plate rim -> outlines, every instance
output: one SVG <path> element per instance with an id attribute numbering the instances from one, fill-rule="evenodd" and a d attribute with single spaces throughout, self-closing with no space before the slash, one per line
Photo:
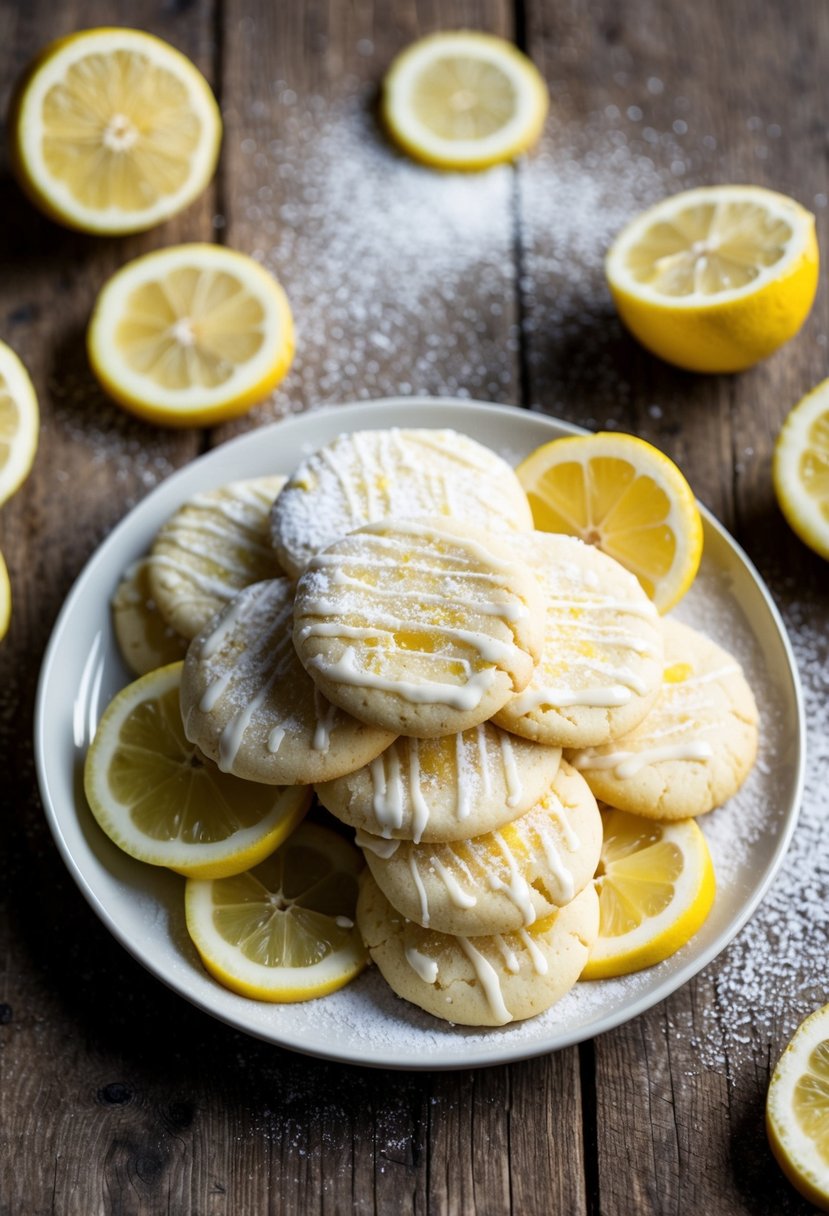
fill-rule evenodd
<path id="1" fill-rule="evenodd" d="M 797 825 L 805 781 L 806 737 L 803 695 L 797 664 L 787 630 L 769 589 L 748 554 L 704 504 L 696 500 L 705 525 L 734 553 L 761 597 L 782 648 L 795 712 L 794 732 L 796 740 L 792 793 L 784 824 L 763 874 L 739 912 L 707 947 L 690 957 L 655 988 L 582 1026 L 550 1034 L 550 1042 L 515 1043 L 464 1052 L 465 1039 L 459 1036 L 456 1049 L 437 1048 L 423 1060 L 404 1060 L 381 1055 L 370 1058 L 355 1046 L 308 1046 L 290 1035 L 268 1034 L 250 1026 L 232 1011 L 218 1010 L 166 972 L 149 951 L 135 943 L 121 926 L 81 869 L 65 837 L 50 787 L 45 733 L 46 695 L 74 606 L 105 556 L 118 546 L 123 532 L 134 526 L 135 513 L 150 514 L 156 499 L 167 495 L 169 484 L 195 467 L 218 462 L 222 454 L 253 442 L 253 437 L 295 426 L 301 428 L 322 417 L 343 417 L 343 430 L 349 429 L 347 418 L 357 413 L 379 413 L 392 409 L 481 409 L 504 418 L 529 417 L 554 431 L 576 434 L 590 433 L 584 428 L 541 411 L 469 398 L 414 395 L 381 398 L 315 407 L 248 430 L 186 463 L 161 481 L 125 514 L 87 559 L 69 591 L 53 625 L 41 664 L 37 685 L 34 719 L 34 751 L 38 787 L 45 817 L 64 864 L 89 905 L 109 931 L 128 953 L 157 979 L 201 1011 L 240 1032 L 274 1046 L 314 1058 L 355 1065 L 400 1071 L 450 1070 L 495 1066 L 545 1055 L 590 1040 L 632 1020 L 679 990 L 723 952 L 751 919 L 777 876 Z"/>

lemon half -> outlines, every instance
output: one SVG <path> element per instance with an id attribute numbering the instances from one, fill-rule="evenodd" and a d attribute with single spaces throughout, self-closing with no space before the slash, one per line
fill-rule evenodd
<path id="1" fill-rule="evenodd" d="M 801 539 L 822 557 L 829 559 L 829 380 L 825 380 L 801 400 L 788 415 L 775 446 L 773 465 L 773 483 L 778 502 L 789 524 Z"/>
<path id="2" fill-rule="evenodd" d="M 823 1211 L 829 1211 L 829 1004 L 807 1017 L 788 1044 L 773 1073 L 767 1094 L 766 1125 L 769 1142 L 775 1157 L 789 1180 L 811 1203 Z"/>
<path id="3" fill-rule="evenodd" d="M 287 371 L 294 353 L 294 332 L 291 309 L 280 283 L 254 259 L 223 246 L 193 243 L 167 248 L 130 261 L 110 278 L 98 296 L 88 330 L 87 345 L 92 369 L 106 391 L 121 405 L 146 420 L 168 426 L 212 425 L 244 413 L 271 393 Z"/>
<path id="4" fill-rule="evenodd" d="M 468 31 L 439 33 L 416 41 L 395 58 L 383 83 L 382 112 L 386 126 L 397 143 L 413 158 L 444 169 L 475 170 L 518 157 L 532 146 L 541 134 L 548 107 L 548 92 L 543 79 L 532 61 L 512 44 L 494 35 Z"/>
<path id="5" fill-rule="evenodd" d="M 211 882 L 190 879 L 186 885 L 185 903 L 187 928 L 207 970 L 225 986 L 242 995 L 271 1002 L 295 1002 L 323 996 L 344 986 L 365 967 L 368 957 L 354 922 L 359 875 L 364 864 L 360 852 L 335 832 L 306 822 L 267 860 L 243 875 Z"/>
<path id="6" fill-rule="evenodd" d="M 172 216 L 199 196 L 213 175 L 218 157 L 222 125 L 218 106 L 206 80 L 190 60 L 166 42 L 143 31 L 121 28 L 98 28 L 79 32 L 49 44 L 26 72 L 16 91 L 9 118 L 13 163 L 23 189 L 48 216 L 70 227 L 99 234 L 120 234 L 144 230 Z"/>
<path id="7" fill-rule="evenodd" d="M 94 817 L 110 839 L 131 856 L 150 864 L 164 866 L 188 876 L 215 878 L 242 872 L 271 853 L 300 820 L 310 804 L 310 790 L 305 787 L 278 787 L 249 782 L 222 772 L 185 738 L 179 704 L 180 673 L 183 665 L 180 661 L 146 675 L 120 691 L 104 712 L 87 755 L 84 773 L 85 792 Z"/>
<path id="8" fill-rule="evenodd" d="M 602 810 L 604 834 L 601 858 L 595 882 L 600 904 L 600 935 L 590 954 L 582 979 L 611 978 L 647 968 L 669 957 L 687 943 L 705 921 L 715 898 L 715 878 L 713 865 L 704 835 L 693 819 L 661 823 L 615 809 Z"/>
<path id="9" fill-rule="evenodd" d="M 609 285 L 622 320 L 643 345 L 668 362 L 698 372 L 732 372 L 742 370 L 771 354 L 799 330 L 810 311 L 817 287 L 819 262 L 814 216 L 789 197 L 756 186 L 720 186 L 696 189 L 665 199 L 633 220 L 612 243 L 605 265 Z"/>
<path id="10" fill-rule="evenodd" d="M 663 453 L 639 437 L 612 432 L 555 439 L 537 449 L 519 465 L 516 471 L 529 500 L 537 529 L 570 534 L 598 547 L 635 574 L 661 613 L 667 611 L 684 595 L 696 575 L 701 558 L 703 539 L 701 518 L 693 494 L 680 469 Z"/>
<path id="11" fill-rule="evenodd" d="M 34 387 L 23 364 L 13 350 L 0 341 L 0 504 L 6 501 L 19 487 L 30 471 L 37 449 L 39 437 L 39 409 Z"/>

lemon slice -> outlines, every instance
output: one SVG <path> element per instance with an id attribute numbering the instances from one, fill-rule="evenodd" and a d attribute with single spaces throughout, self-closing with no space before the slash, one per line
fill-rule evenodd
<path id="1" fill-rule="evenodd" d="M 6 501 L 19 487 L 31 469 L 39 440 L 39 410 L 34 388 L 23 364 L 13 350 L 0 341 L 0 504 Z"/>
<path id="2" fill-rule="evenodd" d="M 823 1211 L 829 1211 L 829 1004 L 812 1014 L 800 1025 L 777 1064 L 769 1086 L 766 1109 L 766 1129 L 773 1153 L 790 1182 L 811 1203 Z"/>
<path id="3" fill-rule="evenodd" d="M 317 825 L 305 823 L 268 859 L 245 874 L 212 882 L 190 879 L 186 885 L 185 903 L 187 928 L 207 970 L 226 987 L 245 996 L 272 1002 L 295 1002 L 323 996 L 344 986 L 366 966 L 367 955 L 354 921 L 359 874 L 363 866 L 362 855 L 342 837 Z"/>
<path id="4" fill-rule="evenodd" d="M 773 352 L 799 330 L 810 311 L 818 281 L 818 252 L 813 215 L 786 196 L 754 186 L 720 186 L 691 190 L 664 200 L 632 221 L 615 240 L 606 258 L 606 275 L 622 320 L 643 345 L 662 358 L 681 367 L 700 372 L 731 372 L 745 369 Z"/>
<path id="5" fill-rule="evenodd" d="M 637 576 L 645 591 L 663 613 L 676 604 L 692 583 L 701 559 L 703 536 L 701 519 L 692 491 L 679 469 L 664 453 L 635 436 L 611 432 L 555 439 L 537 449 L 519 465 L 516 471 L 530 502 L 536 529 L 574 535 L 604 551 Z"/>
<path id="6" fill-rule="evenodd" d="M 0 642 L 5 636 L 9 627 L 11 616 L 11 588 L 7 568 L 2 553 L 0 553 Z"/>
<path id="7" fill-rule="evenodd" d="M 804 542 L 823 557 L 829 559 L 829 380 L 825 380 L 795 406 L 784 423 L 775 448 L 773 466 L 773 481 L 778 502 L 790 526 Z"/>
<path id="8" fill-rule="evenodd" d="M 685 945 L 703 924 L 711 908 L 715 893 L 715 877 L 710 854 L 703 834 L 693 819 L 661 823 L 613 809 L 604 809 L 603 813 L 604 839 L 595 883 L 600 903 L 600 933 L 581 978 L 585 979 L 609 978 L 637 971 L 663 961 Z"/>
<path id="9" fill-rule="evenodd" d="M 294 330 L 289 303 L 278 281 L 252 258 L 227 248 L 206 244 L 186 244 L 154 252 L 129 262 L 107 281 L 97 298 L 86 341 L 92 369 L 107 392 L 124 407 L 146 420 L 169 426 L 209 425 L 237 416 L 265 398 L 286 374 L 294 352 Z"/>
<path id="10" fill-rule="evenodd" d="M 218 878 L 244 871 L 270 854 L 302 818 L 310 802 L 310 791 L 303 787 L 277 787 L 248 782 L 222 772 L 200 754 L 184 735 L 179 705 L 181 661 L 147 674 L 121 691 L 110 704 L 101 719 L 86 758 L 84 784 L 89 805 L 99 825 L 116 845 L 142 862 L 167 867 L 188 876 Z"/>
<path id="11" fill-rule="evenodd" d="M 388 130 L 399 145 L 414 158 L 445 169 L 475 170 L 514 159 L 532 147 L 541 133 L 548 108 L 548 93 L 544 80 L 532 62 L 512 44 L 493 35 L 464 31 L 431 35 L 411 45 L 394 60 L 383 82 L 382 114 Z"/>
<path id="12" fill-rule="evenodd" d="M 215 169 L 222 132 L 219 109 L 205 78 L 184 55 L 157 37 L 134 29 L 102 28 L 83 31 L 50 43 L 29 68 L 17 89 L 10 116 L 13 163 L 24 190 L 48 216 L 70 227 L 99 234 L 120 234 L 144 230 L 172 216 L 193 201 L 207 185 Z"/>

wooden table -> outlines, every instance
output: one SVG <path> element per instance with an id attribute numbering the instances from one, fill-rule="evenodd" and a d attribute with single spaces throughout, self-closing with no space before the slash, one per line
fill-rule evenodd
<path id="1" fill-rule="evenodd" d="M 97 24 L 141 25 L 170 40 L 197 61 L 221 98 L 227 128 L 218 177 L 204 196 L 177 220 L 137 238 L 106 241 L 72 234 L 45 221 L 25 202 L 7 174 L 0 178 L 3 254 L 0 333 L 28 363 L 40 397 L 43 429 L 34 473 L 0 516 L 0 541 L 14 585 L 14 624 L 0 651 L 0 737 L 6 766 L 0 866 L 0 1214 L 69 1213 L 515 1213 L 519 1216 L 590 1213 L 799 1213 L 809 1210 L 786 1184 L 767 1150 L 761 1117 L 770 1067 L 800 1017 L 828 999 L 826 906 L 829 899 L 826 738 L 828 568 L 791 536 L 770 489 L 770 449 L 787 409 L 827 372 L 828 301 L 823 287 L 802 334 L 764 365 L 737 377 L 692 377 L 655 361 L 621 331 L 600 274 L 603 248 L 621 222 L 655 197 L 700 183 L 752 181 L 790 193 L 816 212 L 822 244 L 828 249 L 825 66 L 829 59 L 829 8 L 807 0 L 702 0 L 676 5 L 644 0 L 164 0 L 5 0 L 0 6 L 0 83 L 5 97 L 22 65 L 50 37 Z M 621 427 L 649 438 L 680 462 L 701 498 L 749 550 L 787 617 L 811 693 L 813 746 L 801 826 L 810 843 L 777 879 L 769 904 L 720 959 L 667 1001 L 600 1039 L 537 1060 L 475 1072 L 394 1074 L 303 1059 L 233 1032 L 167 991 L 109 937 L 64 870 L 41 813 L 32 759 L 31 721 L 39 663 L 56 613 L 85 560 L 125 511 L 170 472 L 233 434 L 316 404 L 405 393 L 460 394 L 538 409 L 592 427 Z M 240 423 L 207 433 L 163 433 L 124 416 L 95 386 L 83 353 L 83 332 L 98 287 L 115 268 L 138 253 L 185 240 L 216 240 L 263 257 L 282 278 L 297 312 L 299 354 L 281 391 Z M 385 145 L 371 110 L 377 84 L 394 51 L 428 30 L 468 26 L 494 30 L 524 45 L 549 81 L 553 106 L 541 148 L 524 164 L 480 177 L 479 207 L 468 211 L 451 180 L 411 166 Z M 753 945 L 770 936 L 780 953 L 758 978 Z M 780 911 L 801 899 L 801 922 Z"/>

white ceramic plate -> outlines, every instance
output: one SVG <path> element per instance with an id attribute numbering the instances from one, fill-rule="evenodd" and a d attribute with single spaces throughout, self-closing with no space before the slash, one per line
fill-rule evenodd
<path id="1" fill-rule="evenodd" d="M 666 963 L 625 979 L 581 984 L 541 1017 L 496 1030 L 472 1031 L 443 1024 L 395 997 L 372 968 L 344 991 L 310 1003 L 282 1006 L 254 1002 L 223 989 L 205 973 L 187 936 L 183 911 L 183 880 L 173 873 L 140 864 L 118 850 L 101 834 L 85 803 L 80 779 L 85 751 L 106 703 L 130 678 L 119 657 L 110 624 L 109 599 L 124 569 L 147 550 L 163 521 L 193 493 L 236 479 L 292 470 L 301 457 L 342 431 L 393 426 L 450 427 L 469 434 L 515 462 L 545 441 L 574 429 L 549 418 L 513 408 L 460 401 L 409 398 L 332 408 L 295 417 L 244 435 L 190 464 L 163 483 L 123 520 L 90 560 L 70 594 L 56 624 L 42 667 L 35 719 L 36 758 L 43 803 L 59 850 L 82 892 L 117 939 L 157 977 L 199 1007 L 237 1028 L 281 1046 L 331 1059 L 393 1068 L 436 1069 L 484 1065 L 531 1057 L 592 1037 L 630 1019 L 669 995 L 718 954 L 753 913 L 781 862 L 796 821 L 802 783 L 804 727 L 796 668 L 780 618 L 757 573 L 737 545 L 711 517 L 705 514 L 705 548 L 701 572 L 677 614 L 700 626 L 738 655 L 756 692 L 763 716 L 761 761 L 735 800 L 703 820 L 718 875 L 718 894 L 710 918 L 691 943 Z"/>

